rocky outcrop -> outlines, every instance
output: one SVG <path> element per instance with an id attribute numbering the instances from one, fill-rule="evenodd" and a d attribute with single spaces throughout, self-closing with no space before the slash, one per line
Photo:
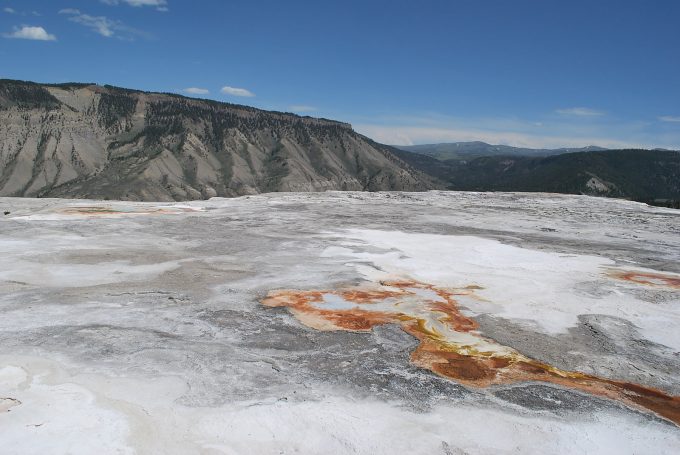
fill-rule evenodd
<path id="1" fill-rule="evenodd" d="M 43 85 L 27 82 L 3 80 L 0 84 L 0 196 L 105 198 L 131 200 L 185 200 L 280 191 L 362 190 L 424 190 L 436 187 L 433 179 L 412 168 L 392 153 L 390 148 L 373 142 L 353 131 L 349 124 L 173 95 L 143 92 L 90 84 Z"/>

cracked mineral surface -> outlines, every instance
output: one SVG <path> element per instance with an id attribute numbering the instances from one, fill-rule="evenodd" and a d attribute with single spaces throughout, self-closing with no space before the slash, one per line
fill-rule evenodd
<path id="1" fill-rule="evenodd" d="M 680 454 L 680 212 L 623 201 L 576 196 L 502 193 L 329 193 L 273 194 L 175 204 L 0 198 L 0 254 L 0 452 L 4 454 L 59 453 L 343 453 L 376 454 L 595 453 Z"/>

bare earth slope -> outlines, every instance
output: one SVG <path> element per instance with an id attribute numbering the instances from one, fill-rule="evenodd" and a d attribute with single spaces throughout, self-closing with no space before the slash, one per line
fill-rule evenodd
<path id="1" fill-rule="evenodd" d="M 564 195 L 435 192 L 407 193 L 324 192 L 257 195 L 177 204 L 17 198 L 0 198 L 0 236 L 0 451 L 4 454 L 63 453 L 264 454 L 321 453 L 344 454 L 678 454 L 680 446 L 680 212 L 627 201 Z"/>
<path id="2" fill-rule="evenodd" d="M 148 93 L 105 86 L 82 84 L 43 85 L 20 81 L 0 80 L 0 196 L 100 198 L 163 201 L 202 199 L 215 196 L 231 196 L 277 191 L 357 190 L 362 191 L 397 190 L 413 191 L 433 188 L 432 179 L 411 168 L 390 151 L 354 132 L 348 124 L 166 94 Z"/>

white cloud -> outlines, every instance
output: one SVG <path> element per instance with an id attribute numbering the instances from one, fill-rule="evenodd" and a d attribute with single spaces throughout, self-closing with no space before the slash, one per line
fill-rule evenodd
<path id="1" fill-rule="evenodd" d="M 680 123 L 680 116 L 662 116 L 658 117 L 658 119 L 663 122 L 669 122 L 676 123 Z"/>
<path id="2" fill-rule="evenodd" d="M 307 105 L 292 105 L 288 107 L 289 110 L 293 112 L 314 112 L 318 110 L 316 107 Z"/>
<path id="3" fill-rule="evenodd" d="M 134 40 L 135 37 L 139 36 L 148 38 L 150 35 L 145 32 L 129 27 L 119 21 L 110 19 L 104 16 L 93 16 L 83 13 L 79 9 L 67 8 L 59 11 L 59 14 L 69 15 L 69 21 L 79 24 L 91 29 L 96 33 L 107 38 L 114 37 L 125 40 Z"/>
<path id="4" fill-rule="evenodd" d="M 1 11 L 7 14 L 14 14 L 23 16 L 27 16 L 31 15 L 37 17 L 38 17 L 42 15 L 36 11 L 29 11 L 31 12 L 23 11 L 18 11 L 13 8 L 9 7 L 4 7 Z"/>
<path id="5" fill-rule="evenodd" d="M 246 89 L 242 88 L 237 88 L 228 86 L 224 86 L 220 91 L 224 94 L 240 97 L 254 97 L 255 94 Z"/>
<path id="6" fill-rule="evenodd" d="M 183 89 L 183 92 L 190 94 L 197 95 L 205 95 L 210 93 L 208 89 L 194 87 L 191 87 Z"/>
<path id="7" fill-rule="evenodd" d="M 46 41 L 56 41 L 56 36 L 47 32 L 43 27 L 37 26 L 23 26 L 20 28 L 15 28 L 13 32 L 8 34 L 2 35 L 6 38 L 21 39 L 33 40 Z"/>
<path id="8" fill-rule="evenodd" d="M 168 11 L 167 4 L 167 0 L 101 0 L 101 2 L 110 5 L 118 5 L 122 3 L 135 7 L 143 7 L 148 6 L 155 7 L 159 11 Z"/>
<path id="9" fill-rule="evenodd" d="M 603 112 L 589 108 L 581 107 L 576 107 L 572 108 L 568 108 L 555 110 L 558 114 L 567 115 L 587 117 L 599 116 L 603 116 L 604 114 Z"/>
<path id="10" fill-rule="evenodd" d="M 156 7 L 168 5 L 166 0 L 122 0 L 126 3 L 130 5 L 135 7 L 148 6 L 158 6 Z"/>
<path id="11" fill-rule="evenodd" d="M 112 37 L 115 33 L 113 29 L 115 25 L 113 21 L 103 16 L 91 16 L 87 14 L 80 14 L 76 9 L 75 12 L 67 11 L 62 11 L 63 14 L 75 14 L 68 20 L 92 29 L 97 33 L 105 37 Z"/>

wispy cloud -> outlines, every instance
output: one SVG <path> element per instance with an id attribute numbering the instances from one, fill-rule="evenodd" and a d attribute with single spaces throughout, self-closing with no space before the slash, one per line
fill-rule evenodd
<path id="1" fill-rule="evenodd" d="M 287 108 L 292 112 L 304 113 L 305 112 L 314 112 L 318 110 L 316 107 L 308 105 L 292 105 Z"/>
<path id="2" fill-rule="evenodd" d="M 145 6 L 155 7 L 159 11 L 168 11 L 167 4 L 167 0 L 100 0 L 101 2 L 109 5 L 113 5 L 126 4 L 130 6 L 137 7 L 147 7 Z"/>
<path id="3" fill-rule="evenodd" d="M 135 29 L 126 25 L 119 21 L 110 19 L 104 16 L 93 16 L 83 13 L 79 9 L 67 8 L 59 11 L 59 14 L 70 16 L 68 20 L 91 29 L 96 33 L 107 38 L 116 37 L 120 39 L 131 41 L 137 37 L 150 38 L 149 34 L 143 31 Z"/>
<path id="4" fill-rule="evenodd" d="M 211 92 L 207 89 L 194 87 L 184 88 L 183 91 L 184 93 L 196 95 L 205 95 L 210 93 Z"/>
<path id="5" fill-rule="evenodd" d="M 571 108 L 560 109 L 556 110 L 557 113 L 563 115 L 586 117 L 603 116 L 604 112 L 589 108 L 583 107 L 575 107 Z"/>
<path id="6" fill-rule="evenodd" d="M 80 10 L 73 8 L 65 8 L 58 11 L 58 14 L 68 14 L 77 15 L 81 14 Z"/>
<path id="7" fill-rule="evenodd" d="M 254 97 L 255 94 L 248 90 L 243 88 L 239 88 L 227 86 L 225 86 L 219 91 L 223 94 L 240 97 Z"/>
<path id="8" fill-rule="evenodd" d="M 15 8 L 8 7 L 4 7 L 1 11 L 7 14 L 11 14 L 25 16 L 33 16 L 38 17 L 42 15 L 36 11 L 20 11 L 13 9 Z"/>
<path id="9" fill-rule="evenodd" d="M 45 41 L 56 41 L 56 36 L 47 32 L 43 27 L 37 26 L 23 26 L 20 28 L 16 27 L 12 33 L 7 33 L 3 35 L 5 38 L 20 39 L 32 40 Z"/>
<path id="10" fill-rule="evenodd" d="M 658 117 L 658 119 L 663 122 L 680 123 L 680 116 L 662 116 Z"/>
<path id="11" fill-rule="evenodd" d="M 644 147 L 639 143 L 604 137 L 581 137 L 544 135 L 509 131 L 489 131 L 477 129 L 465 129 L 407 126 L 372 125 L 368 124 L 358 124 L 353 127 L 359 132 L 366 135 L 379 142 L 398 145 L 407 145 L 433 143 L 482 141 L 486 143 L 508 145 L 531 148 L 581 147 L 589 145 L 594 145 L 611 148 Z"/>

